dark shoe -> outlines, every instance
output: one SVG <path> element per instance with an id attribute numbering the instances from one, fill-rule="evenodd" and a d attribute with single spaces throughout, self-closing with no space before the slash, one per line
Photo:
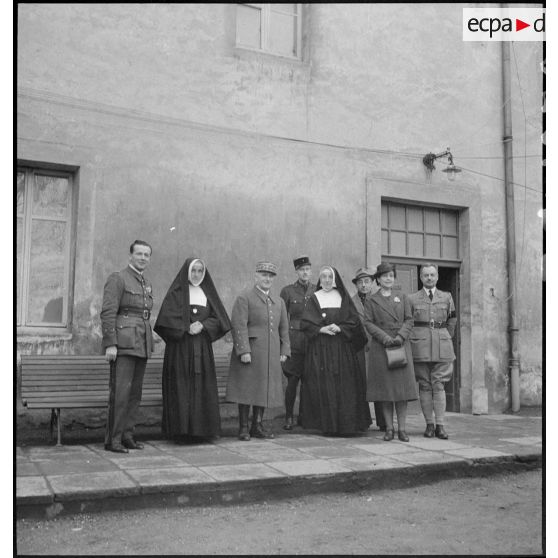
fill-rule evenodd
<path id="1" fill-rule="evenodd" d="M 250 441 L 250 436 L 248 428 L 249 416 L 250 405 L 238 404 L 239 414 L 239 432 L 238 436 L 239 440 L 244 441 Z"/>
<path id="2" fill-rule="evenodd" d="M 405 431 L 403 430 L 398 430 L 398 439 L 403 442 L 409 442 L 409 438 Z"/>
<path id="3" fill-rule="evenodd" d="M 445 431 L 443 425 L 436 425 L 435 430 L 435 436 L 440 439 L 448 439 L 448 435 Z"/>
<path id="4" fill-rule="evenodd" d="M 250 435 L 255 438 L 264 439 L 273 439 L 274 437 L 273 432 L 266 430 L 263 426 L 263 416 L 265 408 L 260 406 L 253 406 L 253 410 L 252 423 L 250 431 Z"/>
<path id="5" fill-rule="evenodd" d="M 274 434 L 264 428 L 262 423 L 252 424 L 250 431 L 250 436 L 255 438 L 264 439 L 274 439 Z"/>
<path id="6" fill-rule="evenodd" d="M 247 426 L 240 428 L 239 434 L 238 436 L 239 440 L 244 441 L 249 441 L 251 438 L 249 431 Z"/>
<path id="7" fill-rule="evenodd" d="M 122 441 L 122 444 L 125 448 L 132 449 L 140 450 L 144 449 L 144 444 L 140 442 L 136 441 L 132 439 L 126 439 Z"/>
<path id="8" fill-rule="evenodd" d="M 286 421 L 284 427 L 283 425 L 283 429 L 288 430 L 292 430 L 293 428 L 293 419 L 291 418 L 286 418 Z"/>
<path id="9" fill-rule="evenodd" d="M 124 446 L 119 444 L 115 445 L 110 445 L 106 444 L 105 446 L 105 450 L 110 451 L 117 453 L 129 453 L 129 450 L 125 447 Z"/>
<path id="10" fill-rule="evenodd" d="M 429 438 L 433 438 L 435 435 L 435 429 L 434 424 L 428 423 L 426 427 L 426 429 L 423 435 L 424 437 Z"/>
<path id="11" fill-rule="evenodd" d="M 384 441 L 390 441 L 394 439 L 394 432 L 393 428 L 391 429 L 386 429 L 384 437 L 383 436 Z"/>
<path id="12" fill-rule="evenodd" d="M 301 427 L 303 426 L 302 423 L 302 415 L 299 415 L 297 418 L 297 426 Z"/>

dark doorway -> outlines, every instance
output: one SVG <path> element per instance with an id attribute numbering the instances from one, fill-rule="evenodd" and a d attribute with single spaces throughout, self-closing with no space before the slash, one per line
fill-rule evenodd
<path id="1" fill-rule="evenodd" d="M 447 411 L 460 412 L 460 406 L 459 392 L 460 382 L 460 327 L 459 318 L 460 314 L 459 309 L 459 270 L 455 268 L 450 268 L 438 267 L 439 279 L 436 287 L 443 291 L 447 291 L 451 293 L 456 309 L 457 322 L 455 334 L 453 338 L 454 351 L 456 355 L 456 359 L 454 363 L 454 372 L 452 378 L 445 387 L 446 391 L 446 395 Z"/>
<path id="2" fill-rule="evenodd" d="M 446 384 L 446 398 L 447 410 L 451 412 L 460 412 L 460 406 L 459 392 L 460 382 L 460 337 L 459 318 L 460 314 L 459 309 L 459 269 L 456 267 L 446 267 L 438 266 L 438 272 L 439 276 L 437 288 L 443 291 L 450 292 L 454 301 L 456 308 L 456 314 L 458 319 L 456 329 L 456 333 L 453 339 L 454 350 L 456 355 L 452 380 Z M 396 283 L 393 289 L 408 294 L 417 291 L 423 287 L 420 281 L 420 264 L 396 263 L 397 275 Z"/>

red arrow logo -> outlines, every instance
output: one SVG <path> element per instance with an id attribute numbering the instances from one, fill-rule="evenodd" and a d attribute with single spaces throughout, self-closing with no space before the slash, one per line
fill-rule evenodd
<path id="1" fill-rule="evenodd" d="M 516 18 L 516 31 L 519 31 L 524 29 L 531 26 L 527 23 L 521 20 Z"/>

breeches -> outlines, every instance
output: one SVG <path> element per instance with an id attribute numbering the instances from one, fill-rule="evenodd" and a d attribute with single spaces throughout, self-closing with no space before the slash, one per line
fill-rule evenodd
<path id="1" fill-rule="evenodd" d="M 414 364 L 415 376 L 419 384 L 419 391 L 444 391 L 444 383 L 450 382 L 453 372 L 453 361 L 451 362 L 415 362 Z"/>
<path id="2" fill-rule="evenodd" d="M 109 404 L 107 425 L 105 437 L 105 444 L 119 444 L 122 440 L 132 437 L 142 394 L 143 381 L 147 359 L 130 356 L 118 356 L 115 362 L 111 366 L 109 385 Z"/>
<path id="3" fill-rule="evenodd" d="M 300 378 L 302 377 L 304 369 L 305 357 L 305 353 L 299 352 L 293 352 L 290 357 L 282 364 L 282 368 L 284 375 L 288 378 L 294 376 Z"/>

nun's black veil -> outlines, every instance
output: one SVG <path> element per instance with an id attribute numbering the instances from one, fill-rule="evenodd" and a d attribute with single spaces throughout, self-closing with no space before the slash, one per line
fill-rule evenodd
<path id="1" fill-rule="evenodd" d="M 200 258 L 189 257 L 185 262 L 169 288 L 161 306 L 154 328 L 155 332 L 162 337 L 165 342 L 179 340 L 190 328 L 189 279 L 188 275 L 191 262 Z M 220 328 L 212 337 L 211 341 L 215 341 L 227 333 L 231 328 L 231 323 L 214 285 L 204 261 L 205 274 L 200 286 L 203 290 L 219 322 Z"/>

